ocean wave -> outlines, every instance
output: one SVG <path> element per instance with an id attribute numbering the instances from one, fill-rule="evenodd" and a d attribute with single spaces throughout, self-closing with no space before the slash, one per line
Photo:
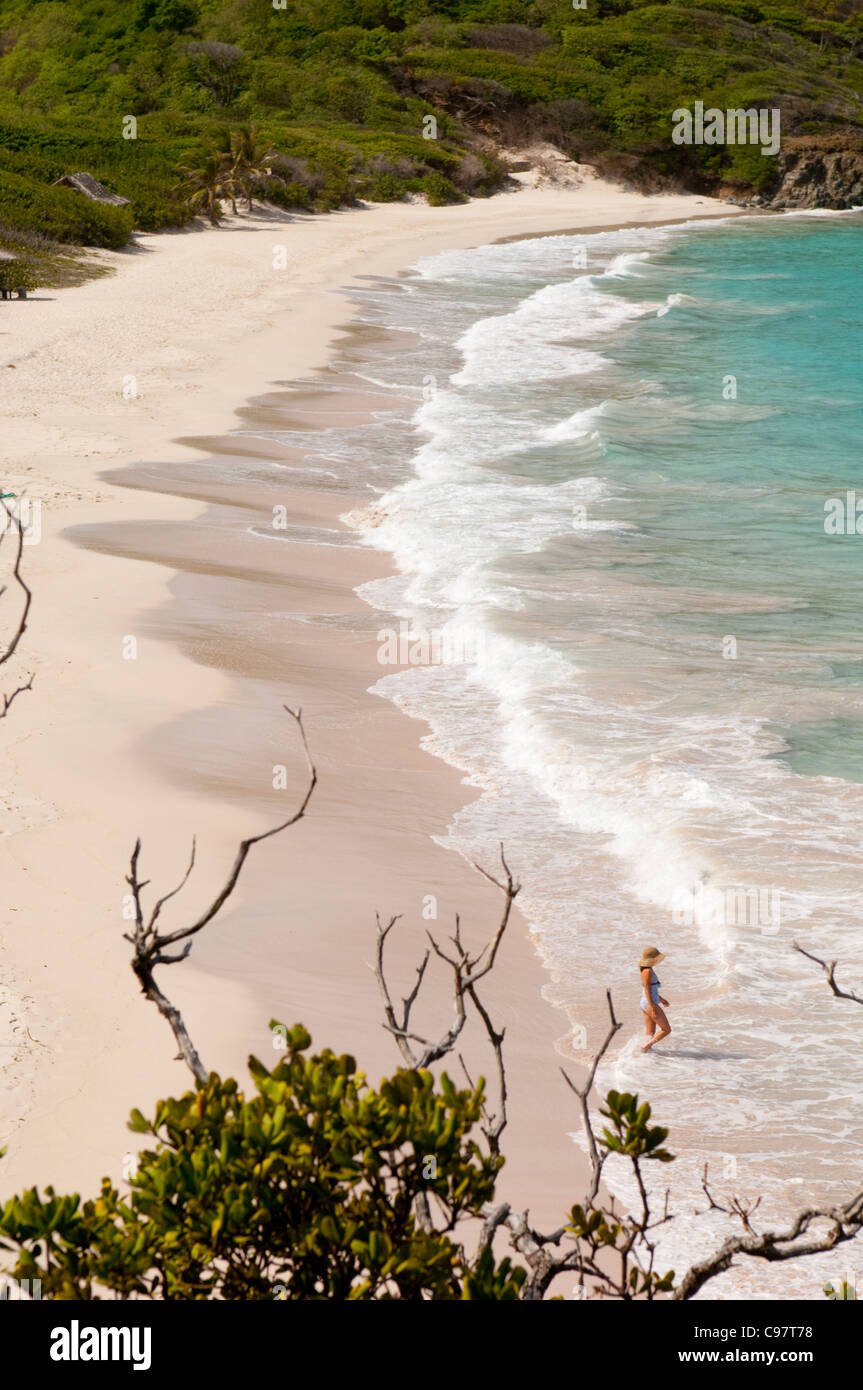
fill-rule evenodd
<path id="1" fill-rule="evenodd" d="M 650 251 L 624 252 L 614 258 L 604 275 L 609 278 L 638 278 L 637 269 L 644 266 L 650 259 Z"/>
<path id="2" fill-rule="evenodd" d="M 465 361 L 462 369 L 451 378 L 454 385 L 498 385 L 508 382 L 539 381 L 594 372 L 608 363 L 602 354 L 581 345 L 584 341 L 607 336 L 628 321 L 648 312 L 650 307 L 611 297 L 595 287 L 590 276 L 565 283 L 546 286 L 531 296 L 510 313 L 477 321 L 457 343 Z"/>
<path id="3" fill-rule="evenodd" d="M 686 307 L 698 305 L 699 301 L 696 297 L 680 292 L 668 294 L 665 304 L 661 306 L 657 309 L 657 317 L 661 317 L 667 314 L 675 307 Z"/>

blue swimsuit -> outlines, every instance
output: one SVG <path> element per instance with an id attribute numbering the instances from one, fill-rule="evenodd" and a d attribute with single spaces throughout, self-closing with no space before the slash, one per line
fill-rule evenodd
<path id="1" fill-rule="evenodd" d="M 659 1006 L 660 1002 L 659 990 L 662 982 L 656 977 L 655 971 L 651 970 L 650 995 L 651 1004 L 655 1006 Z M 645 992 L 643 987 L 640 1001 L 641 1009 L 646 1012 L 648 1007 L 648 1004 Z"/>

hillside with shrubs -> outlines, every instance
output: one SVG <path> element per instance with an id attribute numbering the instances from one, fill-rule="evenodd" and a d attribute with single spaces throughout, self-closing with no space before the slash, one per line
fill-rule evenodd
<path id="1" fill-rule="evenodd" d="M 243 193 L 289 208 L 322 213 L 361 200 L 386 201 L 419 195 L 434 205 L 496 193 L 508 179 L 502 152 L 544 141 L 634 187 L 712 192 L 722 185 L 756 190 L 770 184 L 773 162 L 751 147 L 677 146 L 670 139 L 672 110 L 696 102 L 726 107 L 781 107 L 783 136 L 863 134 L 863 0 L 702 0 L 696 5 L 680 0 L 587 0 L 582 10 L 570 0 L 283 0 L 214 0 L 0 0 L 0 245 L 38 258 L 68 245 L 122 247 L 132 230 L 184 225 L 203 210 L 215 219 Z M 126 208 L 95 203 L 55 183 L 62 175 L 84 170 L 130 202 Z M 250 157 L 237 163 L 238 142 Z"/>

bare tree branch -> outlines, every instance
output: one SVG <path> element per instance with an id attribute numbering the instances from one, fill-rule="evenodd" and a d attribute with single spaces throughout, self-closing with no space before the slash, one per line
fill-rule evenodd
<path id="1" fill-rule="evenodd" d="M 24 579 L 21 572 L 24 538 L 24 531 L 20 521 L 14 510 L 8 507 L 5 499 L 0 498 L 0 502 L 5 516 L 0 534 L 0 548 L 9 536 L 9 525 L 17 535 L 11 577 L 23 596 L 23 601 L 12 636 L 0 652 L 0 667 L 9 661 L 15 653 L 26 629 L 32 601 L 32 593 Z M 14 701 L 19 695 L 32 688 L 34 678 L 32 674 L 28 681 L 9 694 L 3 694 L 0 710 L 0 719 L 5 718 Z M 7 593 L 8 585 L 4 583 L 0 589 L 0 600 Z"/>
<path id="2" fill-rule="evenodd" d="M 475 864 L 477 871 L 504 894 L 504 907 L 494 935 L 476 955 L 472 955 L 462 943 L 460 918 L 456 915 L 454 935 L 450 939 L 453 950 L 449 952 L 428 932 L 429 945 L 416 972 L 416 980 L 409 994 L 403 998 L 401 1010 L 397 1012 L 386 976 L 384 956 L 387 938 L 400 917 L 392 917 L 384 926 L 377 917 L 377 947 L 374 973 L 384 1002 L 385 1026 L 393 1035 L 405 1062 L 411 1068 L 424 1069 L 453 1050 L 467 1020 L 466 999 L 471 1001 L 483 1022 L 495 1053 L 501 1090 L 500 1112 L 494 1121 L 490 1121 L 487 1135 L 495 1153 L 505 1121 L 506 1086 L 502 1060 L 503 1033 L 496 1030 L 477 992 L 477 985 L 493 968 L 520 887 L 511 874 L 501 845 L 502 882 Z M 425 977 L 432 952 L 449 967 L 452 973 L 454 1018 L 452 1024 L 436 1041 L 427 1039 L 411 1030 L 411 1016 Z"/>
<path id="3" fill-rule="evenodd" d="M 692 1298 L 708 1281 L 729 1268 L 737 1254 L 744 1254 L 773 1262 L 799 1258 L 833 1249 L 837 1245 L 856 1238 L 863 1224 L 863 1190 L 843 1206 L 809 1209 L 800 1212 L 786 1231 L 755 1233 L 729 1238 L 713 1255 L 691 1267 L 671 1295 L 674 1300 L 683 1301 Z M 802 1240 L 814 1222 L 826 1222 L 828 1229 L 821 1234 L 814 1234 L 809 1240 Z"/>
<path id="4" fill-rule="evenodd" d="M 298 810 L 271 829 L 243 840 L 225 882 L 206 910 L 191 926 L 162 934 L 158 931 L 157 926 L 163 907 L 185 887 L 194 868 L 196 849 L 193 841 L 189 863 L 184 875 L 176 887 L 158 899 L 146 917 L 141 895 L 150 882 L 137 877 L 142 841 L 137 840 L 131 857 L 130 872 L 126 879 L 131 889 L 135 908 L 135 932 L 123 935 L 134 947 L 132 968 L 141 985 L 142 993 L 155 1004 L 170 1025 L 179 1047 L 178 1060 L 184 1060 L 200 1084 L 206 1084 L 208 1073 L 189 1035 L 179 1011 L 167 998 L 156 983 L 153 972 L 157 966 L 183 961 L 191 951 L 193 937 L 212 921 L 234 890 L 251 847 L 293 826 L 304 816 L 317 782 L 317 773 L 310 755 L 302 719 L 302 711 L 283 707 L 298 726 L 309 775 L 309 780 Z M 167 949 L 181 942 L 186 942 L 179 951 L 171 952 Z"/>
<path id="5" fill-rule="evenodd" d="M 419 993 L 431 952 L 426 950 L 423 960 L 416 970 L 417 980 L 409 995 L 402 1000 L 402 1010 L 400 1019 L 396 1014 L 384 969 L 384 950 L 387 938 L 395 925 L 401 919 L 399 915 L 392 917 L 384 927 L 378 914 L 376 919 L 377 925 L 377 946 L 374 972 L 383 997 L 386 1025 L 395 1038 L 403 1058 L 409 1067 L 416 1068 L 418 1064 L 416 1055 L 409 1045 L 408 1023 L 413 1005 Z"/>
<path id="6" fill-rule="evenodd" d="M 481 1232 L 478 1244 L 478 1254 L 481 1255 L 492 1243 L 498 1228 L 509 1217 L 511 1209 L 509 1204 L 505 1202 L 496 1207 L 487 1204 L 483 1209 L 485 1220 Z"/>
<path id="7" fill-rule="evenodd" d="M 19 686 L 10 694 L 2 693 L 2 708 L 0 708 L 0 719 L 5 718 L 14 701 L 19 695 L 28 691 L 32 690 L 34 677 L 31 673 L 28 681 L 24 684 Z"/>
<path id="8" fill-rule="evenodd" d="M 503 1055 L 503 1044 L 505 1037 L 505 1029 L 498 1031 L 495 1027 L 487 1010 L 478 996 L 474 985 L 470 985 L 468 992 L 476 1010 L 482 1020 L 494 1054 L 497 1071 L 499 1107 L 497 1114 L 492 1116 L 484 1104 L 483 1109 L 485 1123 L 481 1126 L 491 1153 L 497 1156 L 500 1152 L 500 1137 L 507 1123 L 507 1092 L 506 1073 Z M 466 1074 L 468 1069 L 459 1053 L 459 1059 Z"/>
<path id="9" fill-rule="evenodd" d="M 751 1200 L 745 1200 L 733 1194 L 727 1207 L 716 1201 L 710 1189 L 708 1181 L 708 1166 L 705 1162 L 702 1180 L 702 1188 L 708 1200 L 710 1210 L 715 1210 L 724 1214 L 737 1217 L 741 1222 L 747 1232 L 755 1233 L 750 1219 L 761 1204 L 761 1197 Z"/>
<path id="10" fill-rule="evenodd" d="M 836 997 L 852 1001 L 863 1005 L 863 998 L 853 992 L 845 991 L 838 986 L 835 980 L 835 971 L 838 965 L 838 961 L 827 962 L 808 952 L 794 941 L 793 946 L 796 951 L 819 965 L 826 974 L 829 986 Z"/>
<path id="11" fill-rule="evenodd" d="M 170 945 L 200 932 L 218 913 L 235 888 L 247 856 L 253 846 L 282 832 L 296 823 L 304 816 L 317 782 L 317 773 L 310 756 L 300 710 L 295 711 L 286 706 L 282 706 L 296 722 L 299 730 L 309 773 L 309 780 L 305 794 L 297 811 L 290 817 L 269 830 L 241 842 L 232 868 L 225 883 L 208 908 L 192 926 L 171 933 L 160 939 L 162 945 Z M 184 885 L 180 885 L 157 904 L 156 911 Z M 190 866 L 186 876 L 192 871 Z"/>
<path id="12" fill-rule="evenodd" d="M 599 1189 L 603 1161 L 600 1157 L 589 1113 L 589 1097 L 593 1087 L 598 1066 L 608 1049 L 614 1037 L 623 1025 L 615 1017 L 611 993 L 607 989 L 606 996 L 610 1021 L 609 1030 L 593 1060 L 584 1087 L 577 1087 L 562 1066 L 560 1070 L 568 1086 L 577 1097 L 587 1140 L 592 1174 L 592 1178 L 587 1200 L 592 1203 L 595 1199 Z"/>
<path id="13" fill-rule="evenodd" d="M 509 869 L 501 845 L 501 862 L 505 880 L 501 882 L 476 865 L 477 870 L 504 894 L 504 907 L 494 935 L 477 955 L 471 955 L 462 943 L 460 917 L 456 915 L 454 936 L 450 938 L 453 950 L 450 955 L 429 932 L 429 944 L 418 967 L 412 990 L 402 999 L 401 1010 L 397 1012 L 386 975 L 384 956 L 387 938 L 400 917 L 394 916 L 384 925 L 377 915 L 377 945 L 374 972 L 383 1000 L 386 1029 L 391 1032 L 408 1067 L 421 1070 L 453 1051 L 467 1020 L 466 999 L 473 1004 L 483 1023 L 495 1054 L 499 1084 L 499 1108 L 496 1116 L 490 1117 L 484 1105 L 483 1112 L 486 1122 L 482 1127 L 492 1155 L 500 1154 L 500 1136 L 506 1124 L 506 1081 L 502 1050 L 504 1032 L 496 1029 L 477 992 L 477 985 L 492 969 L 511 915 L 512 905 L 520 889 Z M 421 991 L 432 952 L 452 970 L 454 1019 L 452 1024 L 437 1041 L 428 1040 L 410 1029 L 411 1014 Z M 432 1218 L 427 1196 L 419 1193 L 415 1206 L 418 1225 L 424 1230 L 432 1230 Z"/>
<path id="14" fill-rule="evenodd" d="M 503 1052 L 504 1030 L 497 1028 L 476 986 L 493 969 L 520 885 L 514 881 L 501 846 L 502 877 L 498 879 L 475 864 L 478 871 L 504 895 L 503 910 L 494 934 L 478 953 L 472 954 L 463 943 L 460 916 L 455 917 L 455 930 L 447 949 L 432 934 L 410 990 L 397 1009 L 385 969 L 385 945 L 399 918 L 394 916 L 384 923 L 377 917 L 377 953 L 374 971 L 384 1003 L 385 1027 L 391 1032 L 408 1067 L 423 1068 L 453 1051 L 467 1019 L 467 1003 L 475 1008 L 491 1044 L 498 1072 L 499 1106 L 496 1116 L 490 1116 L 484 1106 L 482 1129 L 492 1155 L 500 1156 L 500 1138 L 507 1121 L 507 1084 Z M 619 1223 L 611 1210 L 611 1225 L 605 1213 L 599 1212 L 599 1225 L 592 1218 L 603 1163 L 592 1128 L 588 1102 L 599 1064 L 622 1025 L 616 1020 L 611 995 L 606 993 L 611 1025 L 581 1089 L 563 1072 L 568 1085 L 579 1098 L 593 1169 L 593 1180 L 585 1204 L 590 1220 L 587 1240 L 575 1239 L 575 1244 L 561 1245 L 565 1237 L 574 1238 L 567 1225 L 547 1235 L 530 1226 L 528 1211 L 514 1212 L 509 1203 L 487 1204 L 480 1213 L 484 1218 L 478 1245 L 478 1257 L 491 1247 L 498 1229 L 506 1227 L 511 1244 L 528 1268 L 520 1298 L 526 1301 L 542 1300 L 555 1277 L 567 1271 L 576 1271 L 582 1284 L 586 1276 L 610 1296 L 630 1298 L 629 1272 L 639 1240 L 647 1253 L 647 1276 L 653 1271 L 653 1247 L 646 1239 L 648 1230 L 669 1219 L 667 1208 L 659 1221 L 652 1222 L 637 1159 L 633 1159 L 643 1200 L 642 1219 Z M 445 963 L 452 973 L 454 1022 L 435 1042 L 421 1036 L 411 1026 L 412 1011 L 419 996 L 432 953 Z M 617 1244 L 622 1274 L 616 1279 L 599 1261 L 610 1243 Z M 428 1204 L 421 1195 L 416 1206 L 418 1223 L 427 1229 L 431 1219 Z M 457 1054 L 471 1088 L 475 1085 L 462 1054 Z M 643 1283 L 652 1298 L 655 1281 L 648 1276 Z"/>

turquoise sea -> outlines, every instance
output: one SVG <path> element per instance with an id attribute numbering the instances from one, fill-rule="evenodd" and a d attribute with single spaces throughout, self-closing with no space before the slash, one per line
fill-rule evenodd
<path id="1" fill-rule="evenodd" d="M 693 1221 L 705 1162 L 719 1195 L 759 1196 L 766 1225 L 813 1201 L 850 1196 L 860 1175 L 862 1008 L 832 998 L 819 972 L 792 945 L 841 961 L 840 979 L 863 994 L 863 538 L 853 528 L 856 488 L 863 503 L 863 213 L 758 217 L 516 241 L 424 259 L 397 281 L 371 281 L 357 296 L 359 314 L 373 328 L 364 362 L 349 364 L 382 399 L 374 424 L 327 435 L 324 465 L 333 481 L 362 479 L 370 508 L 350 518 L 368 544 L 395 554 L 396 573 L 363 589 L 383 629 L 403 619 L 414 633 L 447 633 L 449 661 L 383 667 L 376 691 L 430 724 L 427 746 L 466 772 L 473 798 L 449 828 L 447 844 L 487 863 L 502 839 L 524 885 L 522 903 L 550 976 L 546 996 L 561 1008 L 561 1052 L 585 1060 L 604 1032 L 604 989 L 611 988 L 624 1025 L 598 1080 L 649 1097 L 679 1160 L 656 1177 L 683 1216 L 660 1234 L 660 1263 L 679 1269 L 732 1228 L 717 1212 Z M 855 1273 L 842 1253 L 776 1269 L 741 1267 L 710 1287 L 710 1297 L 819 1297 L 824 1280 Z M 660 972 L 674 1034 L 653 1056 L 641 1057 L 637 959 L 647 942 L 668 953 Z M 850 509 L 850 535 L 824 523 Z M 417 408 L 387 411 L 387 393 Z"/>

